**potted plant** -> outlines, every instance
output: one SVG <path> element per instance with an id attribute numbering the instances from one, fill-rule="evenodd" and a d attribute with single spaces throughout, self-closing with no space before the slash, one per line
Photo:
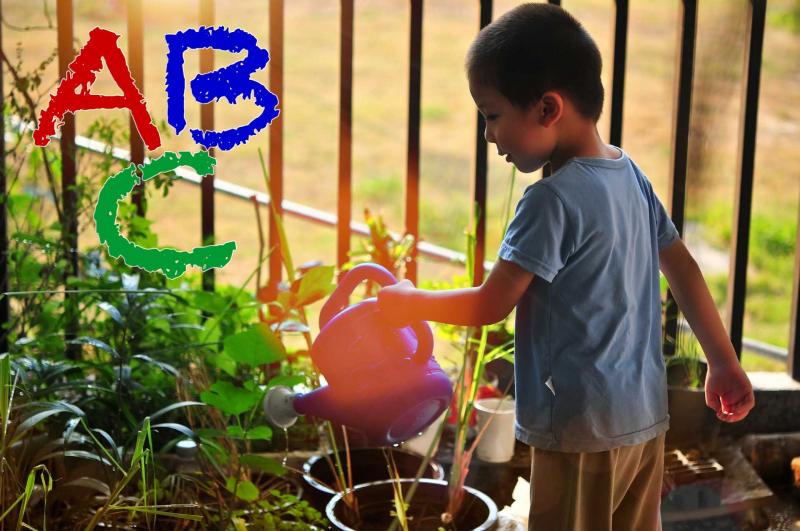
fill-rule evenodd
<path id="1" fill-rule="evenodd" d="M 497 509 L 490 497 L 465 485 L 471 460 L 477 444 L 491 423 L 484 423 L 469 445 L 468 438 L 473 433 L 474 407 L 487 364 L 502 358 L 513 364 L 513 339 L 505 338 L 500 345 L 489 345 L 490 326 L 484 326 L 479 329 L 440 325 L 441 329 L 452 338 L 459 338 L 462 356 L 459 370 L 454 382 L 454 423 L 452 463 L 448 481 L 420 480 L 422 471 L 437 445 L 445 424 L 441 423 L 415 479 L 405 481 L 394 474 L 395 479 L 356 486 L 353 490 L 360 500 L 358 512 L 345 509 L 340 502 L 342 496 L 334 497 L 325 509 L 329 520 L 341 529 L 386 529 L 386 522 L 391 522 L 389 529 L 393 530 L 400 526 L 404 531 L 410 529 L 490 529 L 497 523 Z M 476 240 L 474 225 L 467 233 L 466 281 L 468 286 L 474 285 L 474 267 Z M 503 226 L 504 234 L 508 225 L 515 174 L 512 170 Z M 433 288 L 449 287 L 434 283 Z M 415 498 L 418 491 L 421 498 Z"/>
<path id="2" fill-rule="evenodd" d="M 507 345 L 489 350 L 488 337 L 490 328 L 485 326 L 480 329 L 443 326 L 452 337 L 460 337 L 462 357 L 454 384 L 454 403 L 455 421 L 453 437 L 453 457 L 448 481 L 422 480 L 421 475 L 422 467 L 414 479 L 402 479 L 390 465 L 389 472 L 393 479 L 358 485 L 352 489 L 359 501 L 358 511 L 345 509 L 340 502 L 343 496 L 333 497 L 326 510 L 329 520 L 340 529 L 386 529 L 386 525 L 391 523 L 390 530 L 400 526 L 404 529 L 490 529 L 497 521 L 497 507 L 488 496 L 464 485 L 475 446 L 489 425 L 484 425 L 469 445 L 474 408 L 486 364 L 509 353 Z M 468 235 L 468 283 L 472 285 L 472 264 L 475 242 L 474 231 Z M 442 423 L 423 461 L 423 468 L 427 463 L 446 423 Z"/>
<path id="3" fill-rule="evenodd" d="M 667 338 L 674 346 L 674 354 L 665 357 L 667 376 L 667 391 L 670 426 L 666 436 L 666 444 L 670 446 L 679 446 L 695 444 L 710 435 L 709 428 L 716 425 L 712 410 L 706 406 L 704 389 L 707 366 L 699 345 L 690 328 L 685 323 L 678 323 L 676 338 Z"/>

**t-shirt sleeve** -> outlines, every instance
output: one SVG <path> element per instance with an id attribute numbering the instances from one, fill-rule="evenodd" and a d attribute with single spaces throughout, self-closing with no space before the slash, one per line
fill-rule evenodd
<path id="1" fill-rule="evenodd" d="M 679 234 L 674 224 L 666 211 L 665 207 L 656 195 L 649 182 L 647 184 L 651 209 L 655 211 L 656 230 L 658 246 L 659 251 L 674 242 L 679 238 Z"/>
<path id="2" fill-rule="evenodd" d="M 564 266 L 574 247 L 573 238 L 569 233 L 568 213 L 561 199 L 546 186 L 539 184 L 528 188 L 516 208 L 515 216 L 510 223 L 498 253 L 499 258 L 516 263 L 521 267 L 537 276 L 551 282 L 556 275 Z"/>

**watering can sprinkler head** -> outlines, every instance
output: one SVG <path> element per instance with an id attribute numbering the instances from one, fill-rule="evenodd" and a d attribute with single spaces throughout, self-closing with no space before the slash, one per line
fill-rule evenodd
<path id="1" fill-rule="evenodd" d="M 287 386 L 278 385 L 270 389 L 265 396 L 263 403 L 264 414 L 268 421 L 275 426 L 286 429 L 294 424 L 297 420 L 299 416 L 293 405 L 295 395 Z"/>

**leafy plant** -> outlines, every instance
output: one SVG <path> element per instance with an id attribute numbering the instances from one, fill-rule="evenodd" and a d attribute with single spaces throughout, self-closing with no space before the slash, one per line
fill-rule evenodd
<path id="1" fill-rule="evenodd" d="M 391 234 L 380 214 L 376 216 L 366 207 L 363 214 L 369 231 L 369 238 L 360 240 L 359 248 L 349 252 L 351 260 L 342 266 L 343 271 L 349 270 L 360 263 L 369 262 L 378 264 L 384 267 L 400 280 L 404 274 L 404 267 L 411 259 L 410 255 L 415 240 L 413 235 L 406 234 L 398 238 Z M 372 296 L 375 292 L 376 284 L 369 282 L 366 297 Z"/>

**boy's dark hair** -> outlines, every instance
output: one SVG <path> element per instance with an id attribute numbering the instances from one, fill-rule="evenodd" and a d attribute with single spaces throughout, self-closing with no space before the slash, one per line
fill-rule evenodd
<path id="1" fill-rule="evenodd" d="M 601 79 L 602 59 L 594 40 L 574 17 L 557 5 L 528 3 L 514 8 L 481 30 L 468 51 L 466 66 L 470 81 L 496 89 L 514 105 L 525 108 L 537 102 L 547 90 L 556 90 L 565 93 L 583 116 L 597 121 L 602 111 L 604 93 Z"/>

